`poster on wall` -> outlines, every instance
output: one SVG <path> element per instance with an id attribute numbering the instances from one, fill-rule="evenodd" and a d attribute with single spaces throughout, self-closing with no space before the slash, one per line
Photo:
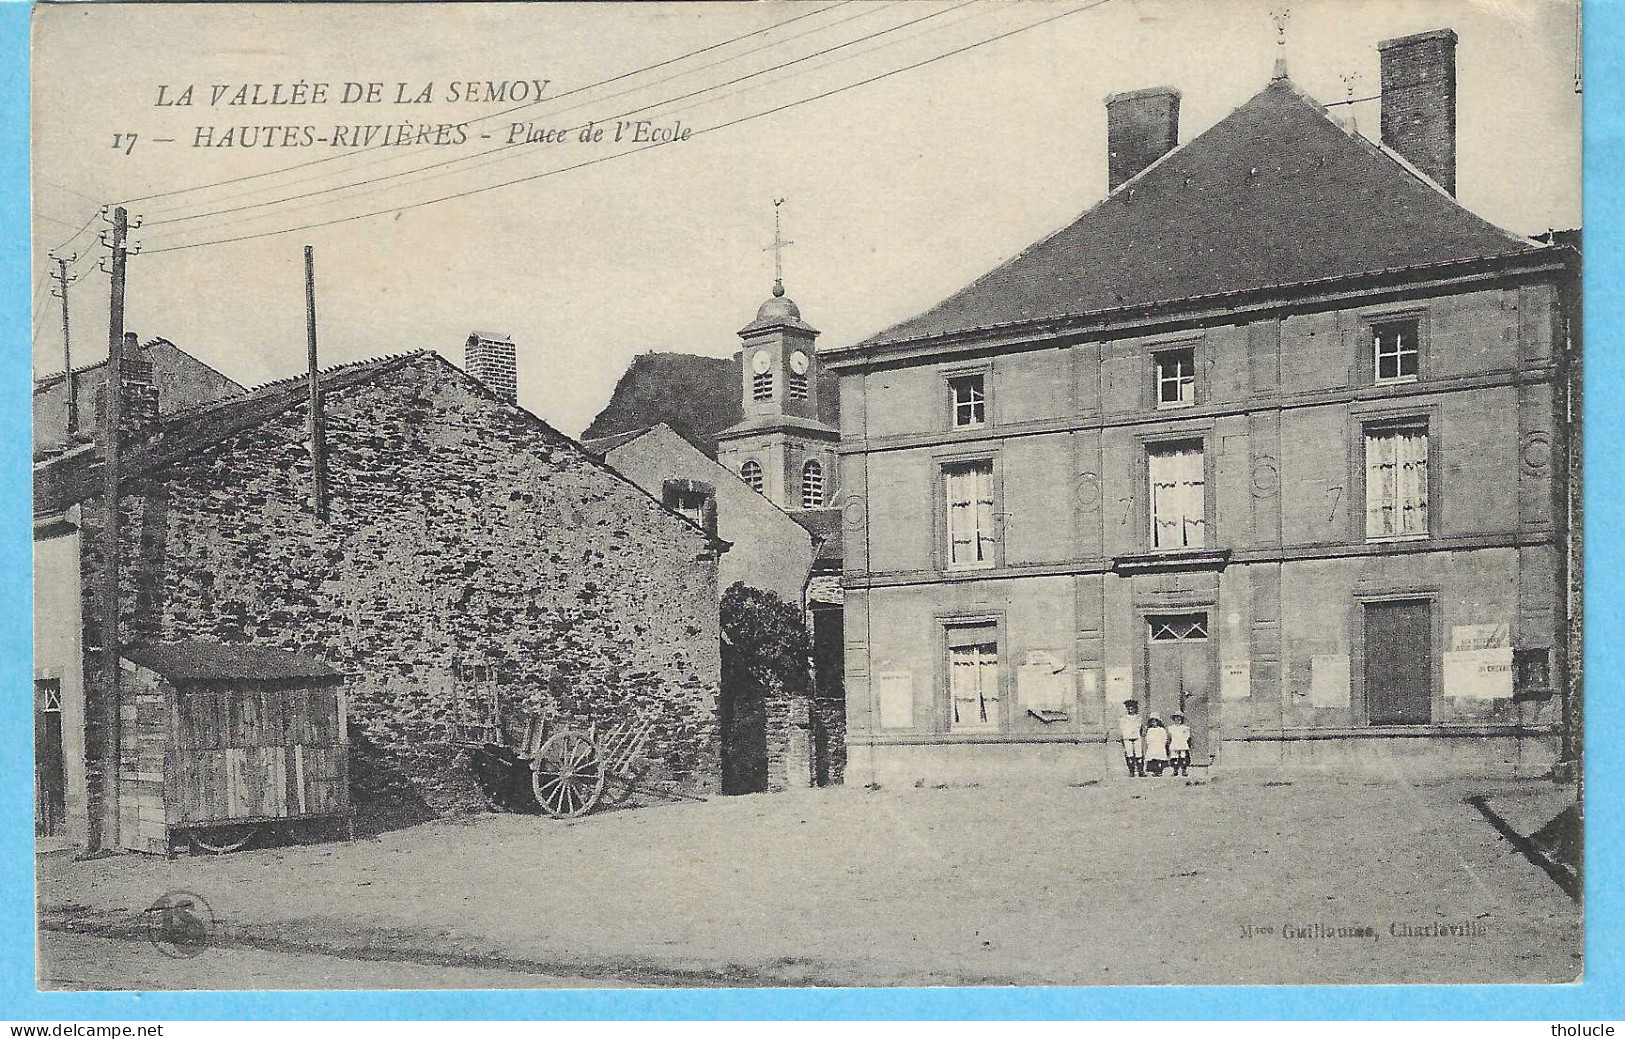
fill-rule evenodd
<path id="1" fill-rule="evenodd" d="M 907 670 L 876 671 L 873 680 L 874 697 L 880 728 L 911 728 L 913 724 L 913 705 L 912 672 Z"/>

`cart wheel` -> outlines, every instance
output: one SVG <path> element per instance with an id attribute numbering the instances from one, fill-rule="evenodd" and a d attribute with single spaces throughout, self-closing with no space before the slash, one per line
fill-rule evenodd
<path id="1" fill-rule="evenodd" d="M 188 836 L 194 849 L 218 855 L 240 850 L 249 844 L 258 833 L 259 827 L 252 825 L 236 825 L 209 831 L 191 831 Z M 203 832 L 208 832 L 210 836 L 204 837 Z"/>
<path id="2" fill-rule="evenodd" d="M 573 818 L 583 815 L 594 807 L 604 791 L 606 780 L 602 754 L 596 743 L 585 735 L 569 731 L 561 731 L 548 738 L 543 744 L 532 766 L 532 787 L 537 801 L 548 814 L 561 818 Z"/>
<path id="3" fill-rule="evenodd" d="M 619 772 L 612 772 L 607 773 L 602 803 L 614 806 L 620 806 L 630 800 L 638 788 L 637 783 L 641 773 Z"/>

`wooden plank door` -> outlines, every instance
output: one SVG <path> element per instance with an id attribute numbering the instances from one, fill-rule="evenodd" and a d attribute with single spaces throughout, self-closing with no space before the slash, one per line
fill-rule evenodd
<path id="1" fill-rule="evenodd" d="M 1427 724 L 1432 720 L 1431 685 L 1432 664 L 1431 603 L 1424 600 L 1369 603 L 1365 605 L 1365 698 L 1368 721 L 1372 724 Z"/>

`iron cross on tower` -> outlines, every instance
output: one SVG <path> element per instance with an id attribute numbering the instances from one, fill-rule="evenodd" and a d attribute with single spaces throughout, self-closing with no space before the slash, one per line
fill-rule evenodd
<path id="1" fill-rule="evenodd" d="M 763 251 L 772 250 L 774 254 L 775 278 L 772 292 L 775 297 L 782 297 L 785 293 L 783 282 L 782 257 L 783 249 L 795 243 L 783 240 L 782 232 L 780 208 L 788 199 L 778 198 L 773 201 L 774 209 L 775 233 L 773 244 L 765 247 Z"/>

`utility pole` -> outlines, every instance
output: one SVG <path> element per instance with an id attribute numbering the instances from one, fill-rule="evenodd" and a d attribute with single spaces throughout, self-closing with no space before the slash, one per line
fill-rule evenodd
<path id="1" fill-rule="evenodd" d="M 120 689 L 120 564 L 121 538 L 120 435 L 122 419 L 122 361 L 125 313 L 127 210 L 115 206 L 109 243 L 111 250 L 111 286 L 109 328 L 109 354 L 106 369 L 102 429 L 104 464 L 103 510 L 104 514 L 103 616 L 102 637 L 105 686 L 103 701 L 103 807 L 101 827 L 90 826 L 89 851 L 116 850 L 119 845 L 119 781 L 121 742 Z"/>
<path id="2" fill-rule="evenodd" d="M 307 317 L 308 370 L 309 390 L 309 433 L 312 470 L 312 503 L 317 522 L 325 520 L 327 513 L 324 430 L 318 375 L 319 370 L 317 340 L 313 258 L 313 247 L 307 244 L 304 250 Z"/>
<path id="3" fill-rule="evenodd" d="M 58 294 L 61 300 L 61 309 L 63 340 L 64 368 L 67 392 L 66 433 L 70 438 L 78 429 L 77 387 L 72 368 L 69 322 L 69 313 L 67 264 L 78 259 L 76 254 L 68 257 L 56 256 L 57 270 L 54 275 L 58 283 Z"/>

